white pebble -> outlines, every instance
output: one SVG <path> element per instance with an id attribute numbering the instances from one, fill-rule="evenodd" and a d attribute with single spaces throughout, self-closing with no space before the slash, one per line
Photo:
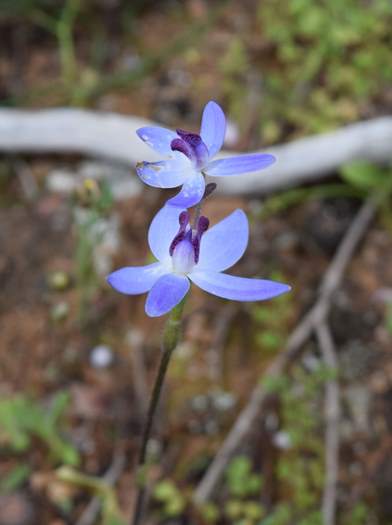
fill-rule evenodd
<path id="1" fill-rule="evenodd" d="M 90 356 L 90 361 L 91 365 L 95 368 L 105 368 L 111 365 L 113 361 L 113 353 L 110 347 L 106 345 L 99 345 L 92 349 Z"/>

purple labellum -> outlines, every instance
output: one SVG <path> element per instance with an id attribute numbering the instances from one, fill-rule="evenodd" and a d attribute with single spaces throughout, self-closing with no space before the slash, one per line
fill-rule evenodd
<path id="1" fill-rule="evenodd" d="M 172 257 L 175 250 L 182 241 L 185 241 L 191 244 L 193 251 L 193 259 L 196 265 L 198 261 L 200 252 L 200 241 L 204 232 L 208 230 L 209 224 L 208 218 L 201 216 L 198 221 L 196 231 L 194 231 L 188 226 L 190 221 L 190 216 L 187 211 L 183 211 L 179 216 L 180 229 L 172 241 L 169 248 L 169 253 Z"/>
<path id="2" fill-rule="evenodd" d="M 200 243 L 203 233 L 208 230 L 209 224 L 209 220 L 206 216 L 201 216 L 198 221 L 197 225 L 196 234 L 194 238 L 193 236 L 192 243 L 194 250 L 194 259 L 196 264 L 197 264 L 199 260 L 200 250 Z"/>
<path id="3" fill-rule="evenodd" d="M 178 139 L 174 139 L 171 143 L 171 147 L 172 151 L 178 151 L 186 156 L 191 160 L 193 161 L 195 158 L 195 156 L 193 148 L 185 141 L 183 139 L 177 138 Z"/>
<path id="4" fill-rule="evenodd" d="M 185 131 L 186 130 L 176 129 L 177 133 L 181 139 L 176 139 L 172 140 L 171 145 L 171 149 L 174 151 L 179 151 L 188 157 L 199 169 L 203 166 L 207 160 L 209 155 L 208 150 L 201 138 L 198 134 Z"/>
<path id="5" fill-rule="evenodd" d="M 174 251 L 177 245 L 185 238 L 186 234 L 186 228 L 190 221 L 190 216 L 188 212 L 184 211 L 180 213 L 179 217 L 179 221 L 180 227 L 178 232 L 171 243 L 169 248 L 169 252 L 172 257 L 174 252 Z"/>

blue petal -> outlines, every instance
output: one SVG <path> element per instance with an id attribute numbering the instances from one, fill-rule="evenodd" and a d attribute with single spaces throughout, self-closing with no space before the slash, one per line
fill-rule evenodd
<path id="1" fill-rule="evenodd" d="M 136 267 L 125 267 L 113 272 L 107 277 L 107 281 L 115 290 L 124 294 L 135 295 L 144 293 L 149 291 L 162 274 L 164 271 L 160 263 L 154 263 L 146 266 Z"/>
<path id="2" fill-rule="evenodd" d="M 197 266 L 197 270 L 201 269 L 205 270 L 222 271 L 230 267 L 238 261 L 242 256 L 247 246 L 249 233 L 248 221 L 245 214 L 242 210 L 238 209 L 227 217 L 212 227 L 204 233 L 201 240 L 199 261 Z"/>
<path id="3" fill-rule="evenodd" d="M 178 136 L 177 133 L 171 130 L 161 127 L 142 127 L 136 131 L 137 135 L 149 146 L 154 150 L 164 155 L 172 155 L 171 146 L 171 141 L 179 137 Z"/>
<path id="4" fill-rule="evenodd" d="M 155 317 L 163 315 L 167 313 L 179 303 L 184 298 L 190 287 L 190 282 L 185 276 L 173 274 L 165 274 L 153 286 L 149 293 L 146 301 L 145 310 L 148 316 Z"/>
<path id="5" fill-rule="evenodd" d="M 210 101 L 205 107 L 203 112 L 201 126 L 200 135 L 203 141 L 206 145 L 209 151 L 210 158 L 214 156 L 221 148 L 224 142 L 226 127 L 226 121 L 224 113 L 220 106 L 215 101 Z"/>
<path id="6" fill-rule="evenodd" d="M 290 291 L 290 286 L 273 281 L 238 277 L 222 273 L 205 271 L 196 271 L 189 274 L 189 278 L 197 285 L 204 290 L 217 296 L 227 299 L 242 301 L 256 301 L 269 299 Z"/>
<path id="7" fill-rule="evenodd" d="M 184 184 L 180 192 L 174 197 L 168 200 L 167 203 L 173 206 L 184 208 L 188 208 L 193 206 L 199 203 L 202 198 L 204 194 L 205 188 L 205 183 L 204 176 L 199 172 L 193 171 L 191 175 L 189 175 Z"/>
<path id="8" fill-rule="evenodd" d="M 177 158 L 158 162 L 142 162 L 137 164 L 136 169 L 138 175 L 144 183 L 150 186 L 161 188 L 173 188 L 182 185 L 191 172 L 191 166 L 189 160 L 183 155 L 180 156 L 184 159 Z"/>
<path id="9" fill-rule="evenodd" d="M 170 245 L 179 229 L 179 216 L 183 209 L 178 207 L 166 205 L 155 215 L 152 221 L 148 233 L 148 240 L 150 248 L 154 256 L 160 261 L 164 262 L 168 260 L 170 256 L 169 251 Z"/>
<path id="10" fill-rule="evenodd" d="M 269 154 L 246 154 L 239 156 L 216 160 L 209 163 L 203 171 L 210 176 L 225 176 L 238 175 L 244 173 L 254 172 L 266 168 L 275 162 L 275 157 Z"/>

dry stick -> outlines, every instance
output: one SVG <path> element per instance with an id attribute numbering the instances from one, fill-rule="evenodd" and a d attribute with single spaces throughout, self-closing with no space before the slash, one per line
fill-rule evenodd
<path id="1" fill-rule="evenodd" d="M 0 152 L 9 153 L 73 153 L 110 159 L 134 167 L 139 160 L 160 160 L 159 155 L 155 155 L 136 135 L 136 130 L 141 127 L 155 124 L 141 118 L 116 114 L 70 108 L 57 108 L 46 110 L 35 111 L 8 109 L 0 109 Z M 295 186 L 306 181 L 315 181 L 321 177 L 335 172 L 342 165 L 358 159 L 378 163 L 388 163 L 392 158 L 391 146 L 392 140 L 392 117 L 382 117 L 349 125 L 331 132 L 296 140 L 290 143 L 267 148 L 267 152 L 274 154 L 279 162 L 265 170 L 236 177 L 222 177 L 217 192 L 224 194 L 267 194 L 272 191 Z M 221 157 L 229 154 L 222 152 Z"/>
<path id="2" fill-rule="evenodd" d="M 332 296 L 340 284 L 345 270 L 358 244 L 368 227 L 375 213 L 380 197 L 371 195 L 360 209 L 341 242 L 333 259 L 322 281 L 319 298 L 315 304 L 293 331 L 289 338 L 285 348 L 275 359 L 265 372 L 265 377 L 275 377 L 281 374 L 287 366 L 293 359 L 310 336 L 315 327 L 328 315 L 331 303 Z M 258 384 L 254 389 L 250 399 L 241 412 L 229 433 L 194 493 L 194 501 L 198 504 L 202 504 L 210 499 L 222 475 L 227 464 L 252 427 L 264 401 L 270 392 L 263 384 Z"/>
<path id="3" fill-rule="evenodd" d="M 112 486 L 114 485 L 124 469 L 126 460 L 125 454 L 121 451 L 116 451 L 114 455 L 113 460 L 109 468 L 103 477 L 103 479 L 108 485 Z M 97 495 L 89 503 L 76 523 L 76 525 L 94 525 L 101 508 L 102 501 Z"/>
<path id="4" fill-rule="evenodd" d="M 323 495 L 322 510 L 324 525 L 335 525 L 335 521 L 337 500 L 337 485 L 339 466 L 339 445 L 340 397 L 338 381 L 334 378 L 328 380 L 326 384 L 325 409 L 325 421 L 326 425 L 325 442 L 325 463 L 326 477 Z M 339 368 L 334 343 L 328 326 L 326 322 L 320 322 L 316 328 L 316 333 L 323 359 L 328 368 L 335 371 Z"/>

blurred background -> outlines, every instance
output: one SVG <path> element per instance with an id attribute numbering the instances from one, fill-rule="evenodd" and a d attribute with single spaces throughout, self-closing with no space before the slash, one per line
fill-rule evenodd
<path id="1" fill-rule="evenodd" d="M 288 525 L 387 525 L 392 523 L 392 300 L 390 166 L 358 162 L 342 166 L 327 178 L 263 196 L 213 196 L 203 210 L 214 223 L 239 206 L 247 211 L 251 224 L 250 246 L 238 269 L 238 274 L 276 279 L 293 284 L 293 292 L 269 303 L 232 304 L 194 290 L 187 304 L 183 339 L 171 363 L 165 395 L 150 447 L 150 505 L 145 524 Z M 149 256 L 146 233 L 151 219 L 171 193 L 141 186 L 130 166 L 62 151 L 36 154 L 0 151 L 0 525 L 120 525 L 128 522 L 136 489 L 135 464 L 146 406 L 158 358 L 162 319 L 148 319 L 144 313 L 144 297 L 121 297 L 108 288 L 104 278 L 115 267 L 144 264 Z M 213 98 L 223 106 L 228 119 L 225 150 L 251 151 L 336 129 L 347 124 L 392 113 L 392 6 L 390 0 L 328 0 L 159 1 L 91 0 L 0 0 L 0 131 L 6 110 L 77 107 L 145 118 L 163 124 L 197 131 L 204 103 Z M 229 459 L 214 493 L 203 505 L 193 505 L 191 497 L 255 385 L 268 378 L 267 367 L 284 351 L 288 337 L 316 301 L 318 288 L 344 235 L 369 195 L 384 185 L 384 197 L 332 300 L 328 323 L 335 347 L 337 367 L 326 366 L 317 338 L 309 337 L 291 366 L 269 384 L 270 396 L 235 455 Z M 339 456 L 335 519 L 326 523 L 322 505 L 325 489 L 325 389 L 332 383 L 340 388 Z"/>

